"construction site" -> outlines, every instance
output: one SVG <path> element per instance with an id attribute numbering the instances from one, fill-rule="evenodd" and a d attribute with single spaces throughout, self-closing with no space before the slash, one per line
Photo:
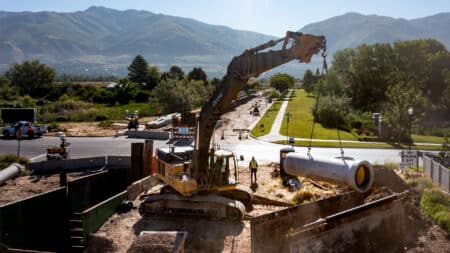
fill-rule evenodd
<path id="1" fill-rule="evenodd" d="M 131 143 L 131 156 L 104 156 L 31 162 L 25 168 L 31 175 L 14 178 L 13 173 L 4 177 L 4 183 L 0 185 L 0 252 L 252 252 L 449 252 L 450 244 L 448 233 L 423 214 L 420 208 L 420 193 L 405 182 L 408 178 L 421 176 L 419 172 L 400 173 L 384 166 L 346 157 L 319 157 L 309 153 L 296 152 L 292 147 L 282 146 L 272 152 L 280 155 L 278 160 L 257 164 L 257 177 L 254 181 L 251 176 L 251 157 L 240 157 L 232 152 L 220 149 L 221 143 L 250 138 L 249 132 L 258 115 L 264 113 L 268 106 L 261 103 L 261 97 L 249 98 L 237 103 L 238 93 L 250 78 L 292 60 L 308 63 L 313 55 L 321 52 L 326 69 L 326 41 L 324 36 L 288 32 L 285 37 L 277 41 L 271 41 L 248 50 L 233 59 L 224 78 L 198 114 L 185 112 L 171 125 L 170 138 L 165 148 L 155 148 L 153 140 Z M 280 50 L 264 51 L 280 42 L 283 46 Z M 7 171 L 19 171 L 24 169 L 13 163 Z"/>

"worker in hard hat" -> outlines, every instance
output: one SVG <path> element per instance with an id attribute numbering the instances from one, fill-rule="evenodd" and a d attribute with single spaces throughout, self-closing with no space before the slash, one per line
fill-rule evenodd
<path id="1" fill-rule="evenodd" d="M 254 157 L 255 156 L 253 156 L 249 164 L 249 166 L 251 173 L 251 185 L 256 184 L 257 180 L 257 176 L 256 175 L 258 167 L 258 165 Z"/>

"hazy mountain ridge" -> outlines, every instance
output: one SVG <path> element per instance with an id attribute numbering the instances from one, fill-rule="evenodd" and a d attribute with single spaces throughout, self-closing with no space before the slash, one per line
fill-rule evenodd
<path id="1" fill-rule="evenodd" d="M 364 15 L 356 13 L 348 13 L 341 16 L 334 17 L 320 22 L 307 25 L 300 29 L 301 32 L 308 33 L 318 33 L 325 34 L 327 38 L 327 43 L 331 52 L 344 48 L 355 47 L 364 43 L 369 44 L 382 42 L 387 43 L 391 43 L 398 40 L 410 40 L 420 38 L 434 38 L 440 41 L 448 48 L 450 47 L 450 31 L 448 28 L 450 25 L 450 13 L 442 13 L 418 19 L 407 20 L 402 18 L 397 19 L 390 17 L 374 15 Z"/>
<path id="2" fill-rule="evenodd" d="M 126 67 L 134 56 L 140 52 L 151 64 L 158 64 L 163 70 L 172 64 L 177 64 L 187 71 L 194 66 L 201 66 L 211 75 L 219 76 L 225 72 L 226 66 L 233 56 L 240 54 L 244 49 L 256 46 L 274 37 L 254 32 L 236 30 L 223 26 L 211 25 L 191 19 L 153 13 L 146 11 L 131 10 L 121 11 L 100 7 L 91 7 L 86 10 L 69 13 L 45 12 L 0 12 L 0 71 L 7 69 L 10 64 L 28 59 L 38 59 L 56 68 L 59 73 L 72 73 L 81 74 L 85 73 L 126 75 Z M 322 34 L 327 37 L 330 59 L 333 52 L 342 48 L 355 47 L 363 43 L 389 42 L 420 38 L 436 38 L 450 48 L 450 13 L 442 13 L 427 17 L 409 20 L 373 15 L 363 15 L 355 13 L 348 13 L 305 26 L 299 30 L 306 33 Z M 319 60 L 316 56 L 310 65 L 294 63 L 289 64 L 274 71 L 286 71 L 300 77 L 306 68 L 314 69 L 320 65 Z"/>

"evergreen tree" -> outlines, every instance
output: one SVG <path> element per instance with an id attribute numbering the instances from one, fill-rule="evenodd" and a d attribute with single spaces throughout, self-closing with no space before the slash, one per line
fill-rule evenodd
<path id="1" fill-rule="evenodd" d="M 132 63 L 128 66 L 129 73 L 128 74 L 129 80 L 137 84 L 142 88 L 149 85 L 150 79 L 149 67 L 147 62 L 143 57 L 142 55 L 138 55 L 133 59 Z"/>

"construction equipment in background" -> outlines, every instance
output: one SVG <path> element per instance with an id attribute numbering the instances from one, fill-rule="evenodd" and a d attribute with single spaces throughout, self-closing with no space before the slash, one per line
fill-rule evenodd
<path id="1" fill-rule="evenodd" d="M 69 158 L 69 154 L 70 142 L 66 142 L 65 135 L 63 132 L 58 132 L 58 136 L 60 137 L 61 142 L 59 146 L 51 146 L 47 147 L 47 160 L 64 160 Z"/>
<path id="2" fill-rule="evenodd" d="M 195 147 L 173 147 L 157 150 L 156 155 L 157 167 L 156 176 L 166 184 L 158 195 L 149 196 L 140 206 L 139 211 L 142 216 L 158 214 L 169 214 L 174 215 L 191 214 L 210 217 L 216 219 L 226 218 L 236 220 L 240 220 L 245 212 L 252 204 L 252 192 L 250 188 L 240 185 L 237 164 L 234 154 L 228 151 L 216 150 L 210 147 L 212 136 L 217 122 L 221 116 L 230 106 L 235 98 L 251 77 L 256 77 L 266 71 L 296 59 L 302 62 L 309 63 L 313 55 L 323 51 L 322 56 L 326 55 L 326 37 L 287 31 L 285 38 L 273 40 L 251 49 L 245 50 L 241 55 L 234 57 L 228 66 L 227 73 L 203 106 L 197 123 Z M 278 44 L 279 42 L 283 42 L 281 50 L 262 51 Z"/>
<path id="3" fill-rule="evenodd" d="M 124 119 L 128 121 L 128 130 L 135 129 L 137 131 L 139 127 L 139 121 L 138 111 L 133 112 L 135 113 L 130 113 L 127 109 L 124 118 Z"/>

